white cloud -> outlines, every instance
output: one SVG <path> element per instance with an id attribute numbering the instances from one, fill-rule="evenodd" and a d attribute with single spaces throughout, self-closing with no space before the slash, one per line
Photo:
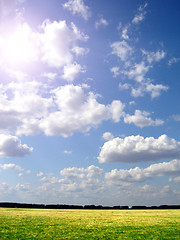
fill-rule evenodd
<path id="1" fill-rule="evenodd" d="M 138 88 L 132 88 L 131 90 L 131 94 L 133 97 L 137 97 L 144 96 L 145 93 L 149 93 L 151 96 L 151 98 L 155 98 L 160 96 L 162 91 L 166 91 L 170 88 L 167 86 L 165 86 L 161 84 L 154 84 L 149 81 L 149 80 L 148 78 L 147 82 L 143 83 L 140 83 L 140 84 Z"/>
<path id="2" fill-rule="evenodd" d="M 89 49 L 87 48 L 83 48 L 78 46 L 74 46 L 72 49 L 72 53 L 73 51 L 76 55 L 77 56 L 86 55 L 89 51 Z"/>
<path id="3" fill-rule="evenodd" d="M 155 85 L 151 83 L 149 84 L 147 84 L 146 87 L 145 91 L 150 93 L 152 98 L 154 98 L 160 96 L 162 90 L 163 91 L 167 91 L 169 88 L 168 87 L 161 84 L 157 84 Z"/>
<path id="4" fill-rule="evenodd" d="M 53 80 L 57 77 L 57 73 L 51 72 L 46 72 L 42 74 L 41 75 L 41 76 L 49 79 L 49 80 Z"/>
<path id="5" fill-rule="evenodd" d="M 62 78 L 70 82 L 72 82 L 79 73 L 82 73 L 86 71 L 84 66 L 83 68 L 80 64 L 74 63 L 73 64 L 69 64 L 65 66 L 64 67 L 64 75 L 63 73 Z"/>
<path id="6" fill-rule="evenodd" d="M 102 175 L 103 174 L 103 170 L 100 168 L 93 165 L 90 166 L 85 169 L 86 168 L 78 168 L 74 167 L 70 168 L 66 168 L 60 171 L 60 174 L 64 177 L 70 179 L 70 180 L 83 179 L 89 180 L 97 177 Z"/>
<path id="7" fill-rule="evenodd" d="M 172 118 L 176 121 L 180 121 L 180 115 L 176 114 L 178 115 L 173 115 Z"/>
<path id="8" fill-rule="evenodd" d="M 113 67 L 109 70 L 113 73 L 113 77 L 117 77 L 120 73 L 120 71 L 119 67 L 115 66 L 116 67 Z"/>
<path id="9" fill-rule="evenodd" d="M 0 38 L 0 49 L 1 53 L 0 60 L 0 65 L 4 67 L 5 68 L 12 68 L 17 70 L 20 69 L 28 64 L 38 61 L 40 53 L 40 41 L 39 36 L 37 33 L 33 32 L 29 25 L 28 24 L 24 22 L 25 23 L 13 23 L 13 27 L 11 26 L 7 26 L 6 29 L 2 30 Z"/>
<path id="10" fill-rule="evenodd" d="M 0 164 L 0 169 L 7 170 L 13 170 L 20 171 L 24 171 L 24 169 L 19 166 L 15 164 L 10 163 L 8 164 Z"/>
<path id="11" fill-rule="evenodd" d="M 112 118 L 114 122 L 119 122 L 121 117 L 123 116 L 124 112 L 123 112 L 125 105 L 126 104 L 120 103 L 122 102 L 118 100 L 114 100 L 109 107 L 110 113 L 112 114 Z"/>
<path id="12" fill-rule="evenodd" d="M 113 134 L 109 132 L 105 132 L 102 137 L 103 139 L 108 140 L 112 140 L 114 138 Z"/>
<path id="13" fill-rule="evenodd" d="M 39 177 L 43 176 L 45 174 L 42 172 L 40 172 L 36 175 Z"/>
<path id="14" fill-rule="evenodd" d="M 121 84 L 123 83 L 119 83 L 119 89 L 122 90 L 127 90 L 132 87 L 131 86 L 131 85 L 127 83 Z"/>
<path id="15" fill-rule="evenodd" d="M 180 58 L 176 58 L 174 57 L 170 59 L 168 63 L 169 66 L 171 66 L 171 65 L 180 61 Z"/>
<path id="16" fill-rule="evenodd" d="M 101 26 L 108 26 L 109 24 L 107 20 L 102 17 L 97 21 L 95 23 L 95 28 L 97 29 Z"/>
<path id="17" fill-rule="evenodd" d="M 153 63 L 154 62 L 158 62 L 165 57 L 166 53 L 162 50 L 163 51 L 158 50 L 157 52 L 148 52 L 144 50 L 142 50 L 142 53 L 147 56 L 147 60 L 149 64 Z"/>
<path id="18" fill-rule="evenodd" d="M 171 182 L 179 183 L 180 181 L 180 177 L 173 177 L 175 178 L 170 177 L 169 180 Z"/>
<path id="19" fill-rule="evenodd" d="M 90 128 L 99 124 L 104 120 L 113 119 L 113 121 L 118 122 L 120 119 L 124 105 L 119 101 L 114 101 L 109 105 L 104 105 L 97 102 L 97 97 L 94 93 L 90 92 L 86 95 L 81 86 L 67 85 L 66 86 L 60 87 L 54 90 L 55 97 L 54 98 L 58 109 L 48 115 L 48 116 L 41 120 L 40 124 L 40 128 L 44 131 L 46 135 L 60 135 L 66 137 L 71 136 L 76 131 L 86 132 L 90 130 Z"/>
<path id="20" fill-rule="evenodd" d="M 164 122 L 163 120 L 159 119 L 153 120 L 149 117 L 147 117 L 151 114 L 150 113 L 145 111 L 136 110 L 134 114 L 135 115 L 131 115 L 127 114 L 124 116 L 124 122 L 127 123 L 133 123 L 137 126 L 143 128 L 143 127 L 152 126 L 158 126 L 163 124 Z"/>
<path id="21" fill-rule="evenodd" d="M 88 20 L 91 14 L 90 15 L 89 7 L 85 5 L 83 0 L 69 0 L 69 1 L 64 3 L 63 6 L 63 7 L 67 9 L 71 12 L 72 12 L 73 15 L 77 15 L 76 14 L 82 17 L 83 19 Z"/>
<path id="22" fill-rule="evenodd" d="M 16 69 L 16 73 L 25 66 L 31 66 L 34 62 L 38 63 L 40 61 L 47 63 L 50 67 L 59 68 L 65 67 L 63 66 L 73 64 L 75 55 L 77 56 L 86 54 L 89 50 L 86 48 L 80 47 L 78 43 L 83 41 L 83 42 L 88 40 L 88 36 L 81 32 L 72 21 L 71 26 L 67 26 L 66 21 L 54 21 L 52 22 L 48 19 L 46 19 L 41 26 L 40 32 L 36 32 L 31 29 L 29 25 L 25 22 L 21 23 L 13 23 L 13 27 L 8 27 L 4 30 L 0 36 L 0 49 L 1 53 L 0 60 L 0 64 L 3 68 L 8 69 Z"/>
<path id="23" fill-rule="evenodd" d="M 29 147 L 25 144 L 21 144 L 21 141 L 15 136 L 8 135 L 2 134 L 0 134 L 0 157 L 23 157 L 28 154 L 30 154 L 33 150 L 34 149 Z"/>
<path id="24" fill-rule="evenodd" d="M 145 65 L 145 64 L 143 61 L 140 63 L 133 64 L 135 65 L 128 71 L 124 71 L 123 73 L 129 77 L 129 78 L 134 80 L 138 82 L 142 82 L 143 81 L 145 76 L 148 71 L 149 71 L 150 67 L 149 65 Z"/>
<path id="25" fill-rule="evenodd" d="M 38 134 L 40 131 L 38 124 L 40 119 L 48 113 L 48 108 L 52 106 L 53 103 L 51 98 L 42 97 L 40 92 L 43 92 L 45 86 L 40 83 L 33 81 L 24 81 L 20 82 L 17 80 L 16 82 L 12 82 L 4 86 L 2 85 L 0 89 L 0 100 L 1 98 L 0 105 L 0 127 L 1 131 L 7 130 L 11 132 L 15 132 L 18 134 L 22 134 L 31 135 Z M 10 98 L 6 97 L 11 94 Z"/>
<path id="26" fill-rule="evenodd" d="M 72 154 L 72 151 L 68 150 L 64 150 L 64 153 L 67 154 Z"/>
<path id="27" fill-rule="evenodd" d="M 144 20 L 146 12 L 145 9 L 148 5 L 149 4 L 145 3 L 144 6 L 140 6 L 138 10 L 138 12 L 135 16 L 132 21 L 133 24 L 138 24 L 142 21 Z"/>
<path id="28" fill-rule="evenodd" d="M 115 182 L 117 184 L 123 182 L 128 183 L 128 182 L 132 183 L 144 181 L 148 179 L 153 178 L 157 176 L 171 176 L 175 174 L 179 174 L 180 172 L 180 160 L 176 160 L 176 159 L 169 162 L 165 162 L 156 164 L 153 164 L 146 168 L 141 168 L 137 167 L 132 169 L 126 170 L 120 169 L 119 171 L 116 169 L 114 169 L 110 172 L 105 174 L 106 181 L 107 180 L 111 182 Z"/>
<path id="29" fill-rule="evenodd" d="M 6 86 L 0 85 L 0 127 L 1 131 L 7 131 L 15 133 L 19 135 L 36 135 L 43 131 L 47 135 L 60 135 L 66 137 L 71 136 L 76 131 L 86 132 L 100 124 L 103 120 L 107 120 L 111 119 L 116 122 L 119 121 L 123 113 L 124 104 L 119 101 L 114 101 L 110 104 L 106 105 L 102 104 L 97 101 L 98 95 L 88 91 L 89 86 L 86 83 L 81 86 L 67 85 L 52 90 L 48 85 L 33 81 L 25 82 L 27 81 L 21 82 L 16 81 L 6 85 Z M 7 98 L 7 91 L 11 96 L 11 98 Z"/>
<path id="30" fill-rule="evenodd" d="M 15 186 L 15 190 L 18 191 L 29 192 L 30 191 L 30 187 L 29 183 L 24 183 L 26 184 L 18 184 Z"/>
<path id="31" fill-rule="evenodd" d="M 73 61 L 73 56 L 70 50 L 78 45 L 75 45 L 78 40 L 82 41 L 86 41 L 88 40 L 88 36 L 80 32 L 78 28 L 72 23 L 71 24 L 71 28 L 67 26 L 66 22 L 65 21 L 53 22 L 49 22 L 51 21 L 47 20 L 42 24 L 42 28 L 44 32 L 40 36 L 42 45 L 41 49 L 42 53 L 42 61 L 47 62 L 49 66 L 56 67 L 58 68 L 68 64 L 71 64 Z"/>
<path id="32" fill-rule="evenodd" d="M 128 32 L 129 25 L 126 25 L 122 30 L 121 38 L 127 40 L 129 39 Z"/>
<path id="33" fill-rule="evenodd" d="M 142 21 L 144 20 L 145 14 L 144 13 L 140 13 L 134 17 L 132 21 L 132 23 L 137 24 Z"/>
<path id="34" fill-rule="evenodd" d="M 133 50 L 132 47 L 129 46 L 127 42 L 123 40 L 124 41 L 118 41 L 111 44 L 110 46 L 112 49 L 112 54 L 116 55 L 117 56 L 122 60 L 120 61 L 126 61 L 129 56 L 130 55 L 131 55 Z"/>
<path id="35" fill-rule="evenodd" d="M 123 138 L 125 139 L 119 138 L 115 138 L 109 141 L 105 142 L 101 149 L 98 159 L 100 163 L 113 162 L 125 162 L 130 163 L 137 162 L 158 161 L 164 159 L 172 159 L 180 157 L 180 142 L 175 141 L 175 139 L 172 139 L 165 135 L 162 135 L 157 139 L 150 137 L 145 138 L 139 135 L 135 136 L 134 135 Z"/>

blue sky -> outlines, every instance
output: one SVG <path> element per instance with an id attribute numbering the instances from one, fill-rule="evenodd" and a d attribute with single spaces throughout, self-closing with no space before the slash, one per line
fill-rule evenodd
<path id="1" fill-rule="evenodd" d="M 143 1 L 139 0 L 99 0 L 95 1 L 71 0 L 0 0 L 0 162 L 0 201 L 38 203 L 90 204 L 115 205 L 146 205 L 179 204 L 180 196 L 180 139 L 179 135 L 180 125 L 180 109 L 179 105 L 180 77 L 180 44 L 179 17 L 180 3 L 176 0 Z"/>

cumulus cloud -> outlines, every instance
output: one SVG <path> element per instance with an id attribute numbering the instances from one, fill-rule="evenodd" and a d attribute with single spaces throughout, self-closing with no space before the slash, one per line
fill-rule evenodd
<path id="1" fill-rule="evenodd" d="M 145 56 L 146 55 L 148 63 L 150 64 L 154 62 L 158 62 L 165 57 L 166 53 L 162 50 L 162 51 L 159 50 L 155 52 L 148 52 L 144 50 L 142 50 L 142 52 Z"/>
<path id="2" fill-rule="evenodd" d="M 131 85 L 127 83 L 121 84 L 123 83 L 119 83 L 119 89 L 122 90 L 127 90 L 131 88 Z"/>
<path id="3" fill-rule="evenodd" d="M 91 15 L 89 9 L 89 7 L 85 5 L 83 0 L 69 0 L 69 1 L 64 3 L 63 6 L 63 7 L 67 9 L 71 12 L 72 12 L 73 15 L 77 15 L 81 16 L 84 20 L 88 20 Z"/>
<path id="4" fill-rule="evenodd" d="M 159 119 L 153 120 L 149 117 L 147 117 L 151 114 L 150 113 L 145 111 L 136 110 L 134 114 L 135 115 L 131 115 L 127 114 L 124 116 L 124 122 L 127 123 L 133 123 L 137 126 L 143 128 L 143 127 L 152 126 L 158 126 L 163 124 L 164 122 L 163 120 Z"/>
<path id="5" fill-rule="evenodd" d="M 144 64 L 146 63 L 142 61 L 141 63 L 135 63 L 133 67 L 130 67 L 132 68 L 128 71 L 124 71 L 123 73 L 128 76 L 128 78 L 132 79 L 138 82 L 142 82 L 143 81 L 146 74 L 149 71 L 150 67 L 151 66 Z"/>
<path id="6" fill-rule="evenodd" d="M 172 159 L 180 157 L 180 142 L 178 142 L 174 139 L 172 139 L 165 135 L 161 135 L 160 137 L 156 139 L 152 137 L 145 138 L 139 135 L 135 136 L 132 135 L 124 138 L 124 139 L 118 137 L 108 141 L 104 143 L 101 149 L 98 159 L 100 163 L 113 162 L 125 162 L 130 163 L 137 162 L 158 161 L 164 159 Z"/>
<path id="7" fill-rule="evenodd" d="M 87 48 L 83 48 L 78 46 L 74 46 L 71 51 L 75 53 L 77 57 L 78 56 L 82 56 L 88 53 L 89 51 L 89 49 Z"/>
<path id="8" fill-rule="evenodd" d="M 72 85 L 65 85 L 52 90 L 49 86 L 35 81 L 28 81 L 18 82 L 12 82 L 4 86 L 0 86 L 0 128 L 2 131 L 7 130 L 10 132 L 14 132 L 19 135 L 36 135 L 43 131 L 47 135 L 60 135 L 66 137 L 73 135 L 75 131 L 87 132 L 93 127 L 99 125 L 102 121 L 111 119 L 115 122 L 119 122 L 123 112 L 124 104 L 117 100 L 113 101 L 111 104 L 105 105 L 98 102 L 98 95 L 88 90 L 89 86 L 85 84 L 81 86 Z M 7 98 L 7 93 L 11 94 L 11 98 Z"/>
<path id="9" fill-rule="evenodd" d="M 143 83 L 140 83 L 139 87 L 137 88 L 132 87 L 131 90 L 131 95 L 134 97 L 140 97 L 144 96 L 145 93 L 151 94 L 150 95 L 152 99 L 155 98 L 159 97 L 161 95 L 162 91 L 166 91 L 170 88 L 169 87 L 161 84 L 154 84 L 150 82 L 149 83 L 149 78 L 148 81 Z"/>
<path id="10" fill-rule="evenodd" d="M 79 73 L 87 71 L 85 69 L 85 67 L 83 67 L 79 64 L 75 63 L 72 64 L 69 64 L 65 66 L 64 67 L 64 75 L 63 73 L 62 78 L 70 82 L 72 82 Z"/>
<path id="11" fill-rule="evenodd" d="M 113 73 L 113 77 L 117 77 L 120 73 L 120 71 L 119 67 L 115 66 L 116 67 L 113 67 L 109 70 Z"/>
<path id="12" fill-rule="evenodd" d="M 124 115 L 123 109 L 124 111 L 125 104 L 121 103 L 122 102 L 118 100 L 114 100 L 110 106 L 109 107 L 110 113 L 112 114 L 112 118 L 114 122 L 119 122 L 121 117 Z"/>
<path id="13" fill-rule="evenodd" d="M 96 126 L 102 122 L 103 120 L 107 120 L 112 118 L 114 122 L 119 122 L 122 114 L 123 107 L 124 105 L 119 101 L 114 101 L 109 105 L 101 104 L 96 100 L 98 96 L 90 91 L 87 95 L 81 86 L 65 85 L 54 90 L 55 98 L 54 98 L 58 109 L 50 114 L 45 118 L 41 120 L 40 124 L 40 128 L 44 131 L 46 135 L 60 135 L 66 137 L 71 136 L 75 131 L 88 132 L 92 126 Z"/>
<path id="14" fill-rule="evenodd" d="M 104 134 L 103 132 L 102 138 L 105 140 L 112 140 L 114 138 L 113 134 L 109 132 L 105 132 Z"/>
<path id="15" fill-rule="evenodd" d="M 95 28 L 97 29 L 101 26 L 108 26 L 109 24 L 107 20 L 102 17 L 97 21 L 95 23 Z"/>
<path id="16" fill-rule="evenodd" d="M 0 157 L 23 157 L 28 154 L 30 154 L 33 150 L 34 149 L 29 147 L 25 144 L 21 144 L 21 141 L 15 136 L 8 135 L 2 134 L 0 134 Z"/>
<path id="17" fill-rule="evenodd" d="M 72 23 L 71 22 L 71 27 L 67 27 L 66 21 L 58 21 L 50 22 L 50 20 L 45 20 L 41 26 L 44 32 L 40 35 L 40 37 L 42 45 L 41 49 L 42 53 L 42 61 L 47 62 L 49 66 L 56 67 L 58 68 L 72 63 L 73 59 L 73 54 L 72 56 L 71 49 L 72 49 L 76 46 L 79 46 L 75 43 L 79 40 L 80 41 L 86 41 L 88 40 L 88 36 L 83 33 L 81 33 L 77 27 Z"/>
<path id="18" fill-rule="evenodd" d="M 118 41 L 111 44 L 110 46 L 112 49 L 112 54 L 116 55 L 117 56 L 122 60 L 120 61 L 126 61 L 129 55 L 131 55 L 133 50 L 132 47 L 129 46 L 127 42 L 123 40 L 124 41 Z"/>
<path id="19" fill-rule="evenodd" d="M 5 69 L 16 69 L 16 71 L 23 68 L 25 66 L 30 66 L 35 63 L 39 63 L 41 62 L 45 63 L 50 67 L 61 69 L 62 70 L 67 64 L 67 68 L 74 63 L 74 57 L 76 56 L 83 55 L 88 53 L 88 49 L 80 46 L 79 45 L 80 42 L 88 41 L 88 36 L 79 30 L 73 22 L 69 25 L 65 21 L 61 20 L 52 22 L 47 18 L 42 24 L 40 28 L 40 32 L 32 30 L 30 26 L 25 22 L 13 23 L 13 28 L 10 26 L 3 30 L 0 36 L 0 49 L 1 53 L 0 60 L 0 65 Z M 64 72 L 66 78 L 67 69 Z M 78 64 L 76 64 L 76 73 L 77 69 Z M 82 67 L 78 72 L 82 71 Z"/>
<path id="20" fill-rule="evenodd" d="M 170 88 L 167 86 L 165 86 L 161 84 L 157 84 L 147 83 L 145 89 L 146 92 L 150 93 L 152 98 L 154 98 L 160 96 L 161 92 L 162 91 L 166 91 Z"/>
<path id="21" fill-rule="evenodd" d="M 20 171 L 24 171 L 24 169 L 19 166 L 15 164 L 10 163 L 8 164 L 0 164 L 0 169 L 7 170 L 13 170 Z"/>
<path id="22" fill-rule="evenodd" d="M 0 117 L 1 115 L 0 122 L 0 127 L 1 131 L 7 130 L 11 132 L 15 132 L 18 134 L 22 134 L 31 135 L 37 134 L 41 131 L 38 126 L 39 119 L 40 119 L 48 113 L 48 109 L 52 104 L 52 98 L 46 98 L 41 96 L 40 91 L 43 91 L 43 85 L 35 81 L 28 81 L 30 82 L 24 81 L 17 81 L 9 83 L 5 86 L 2 85 L 0 89 Z M 6 97 L 11 94 L 11 98 Z"/>
<path id="23" fill-rule="evenodd" d="M 167 176 L 178 175 L 180 172 L 180 160 L 176 160 L 176 159 L 169 162 L 165 162 L 156 164 L 153 164 L 146 168 L 141 168 L 137 167 L 132 169 L 132 168 L 128 170 L 121 169 L 119 170 L 115 169 L 111 170 L 111 172 L 105 174 L 106 181 L 107 180 L 113 182 L 114 182 L 117 184 L 123 182 L 129 183 L 128 182 L 132 183 L 144 181 L 148 179 L 153 178 L 157 176 Z"/>
<path id="24" fill-rule="evenodd" d="M 60 173 L 62 176 L 71 180 L 84 179 L 88 180 L 102 175 L 103 174 L 103 170 L 100 168 L 93 165 L 90 166 L 86 168 L 78 168 L 74 167 L 70 168 L 66 168 L 60 171 Z"/>

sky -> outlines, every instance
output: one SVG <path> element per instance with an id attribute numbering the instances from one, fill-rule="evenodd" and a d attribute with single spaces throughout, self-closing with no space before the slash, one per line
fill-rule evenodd
<path id="1" fill-rule="evenodd" d="M 180 204 L 180 69 L 180 33 L 179 29 L 180 21 L 180 0 L 95 0 L 0 0 L 0 201 L 27 203 L 62 204 L 86 205 L 91 204 L 97 205 L 122 206 L 144 205 L 148 206 L 168 204 Z"/>

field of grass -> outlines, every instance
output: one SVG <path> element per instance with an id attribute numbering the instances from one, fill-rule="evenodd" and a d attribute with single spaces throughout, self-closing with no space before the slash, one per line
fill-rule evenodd
<path id="1" fill-rule="evenodd" d="M 21 239 L 23 240 L 28 239 L 86 239 L 129 239 L 127 240 L 134 239 L 180 239 L 180 210 L 58 210 L 36 209 L 10 209 L 0 208 L 0 239 L 14 239 L 12 240 Z"/>

